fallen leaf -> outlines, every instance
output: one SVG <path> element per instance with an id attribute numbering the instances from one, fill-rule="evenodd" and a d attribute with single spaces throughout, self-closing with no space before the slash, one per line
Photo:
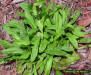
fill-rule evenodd
<path id="1" fill-rule="evenodd" d="M 89 52 L 88 59 L 91 60 L 91 48 L 89 48 Z"/>
<path id="2" fill-rule="evenodd" d="M 78 21 L 78 25 L 84 27 L 88 26 L 91 22 L 91 17 L 86 17 Z"/>
<path id="3" fill-rule="evenodd" d="M 84 39 L 85 38 L 91 37 L 91 34 L 86 34 L 88 35 L 84 35 Z"/>
<path id="4" fill-rule="evenodd" d="M 91 1 L 89 0 L 90 2 L 87 3 L 87 6 L 91 6 Z"/>

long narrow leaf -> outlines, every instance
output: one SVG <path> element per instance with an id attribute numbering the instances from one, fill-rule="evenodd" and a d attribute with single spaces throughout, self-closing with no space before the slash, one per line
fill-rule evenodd
<path id="1" fill-rule="evenodd" d="M 45 70 L 45 75 L 49 75 L 50 73 L 50 71 L 52 67 L 53 58 L 54 57 L 50 56 L 48 61 L 47 62 Z"/>
<path id="2" fill-rule="evenodd" d="M 36 58 L 38 54 L 38 49 L 40 38 L 38 36 L 34 43 L 34 46 L 32 48 L 31 61 L 33 62 Z"/>
<path id="3" fill-rule="evenodd" d="M 70 41 L 75 48 L 78 49 L 78 42 L 75 35 L 73 35 L 69 33 L 68 35 L 67 33 L 67 36 Z"/>

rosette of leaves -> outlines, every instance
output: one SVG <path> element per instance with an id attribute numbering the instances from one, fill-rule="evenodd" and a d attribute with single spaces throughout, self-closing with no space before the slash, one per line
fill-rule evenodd
<path id="1" fill-rule="evenodd" d="M 11 21 L 7 24 L 3 25 L 3 29 L 13 38 L 13 43 L 9 42 L 11 41 L 4 40 L 0 40 L 0 45 L 2 45 L 5 49 L 1 51 L 5 57 L 1 60 L 0 61 L 1 64 L 3 64 L 7 61 L 17 60 L 18 61 L 17 66 L 17 71 L 19 74 L 28 75 L 39 75 L 37 74 L 42 75 L 42 73 L 45 73 L 45 75 L 49 75 L 52 68 L 54 68 L 56 71 L 57 75 L 60 75 L 61 71 L 59 71 L 67 68 L 61 66 L 65 65 L 69 65 L 72 64 L 78 60 L 80 58 L 76 52 L 74 51 L 78 49 L 78 44 L 80 39 L 82 39 L 85 34 L 87 34 L 88 33 L 82 31 L 83 27 L 80 27 L 75 24 L 77 23 L 75 23 L 80 14 L 80 10 L 75 11 L 71 16 L 70 13 L 70 8 L 65 8 L 63 9 L 59 8 L 64 6 L 60 5 L 54 5 L 52 1 L 52 0 L 50 1 L 50 5 L 48 7 L 45 3 L 45 0 L 40 0 L 33 4 L 33 6 L 29 3 L 20 3 L 21 8 L 25 11 L 23 13 L 19 12 L 17 14 L 22 17 L 23 17 L 23 19 L 19 21 L 13 20 Z M 63 63 L 64 62 L 66 63 Z"/>

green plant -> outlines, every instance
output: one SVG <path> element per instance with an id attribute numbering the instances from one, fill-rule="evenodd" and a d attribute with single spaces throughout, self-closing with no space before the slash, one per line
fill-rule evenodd
<path id="1" fill-rule="evenodd" d="M 5 57 L 0 62 L 2 64 L 6 62 L 7 61 L 16 60 L 18 61 L 17 66 L 18 67 L 17 69 L 18 73 L 25 75 L 37 75 L 38 72 L 38 70 L 40 75 L 44 72 L 45 72 L 45 75 L 49 75 L 52 67 L 53 68 L 56 70 L 57 75 L 61 73 L 60 70 L 66 69 L 68 67 L 63 67 L 64 65 L 68 65 L 72 64 L 77 61 L 76 60 L 80 59 L 80 58 L 76 52 L 74 51 L 78 49 L 78 44 L 80 39 L 82 39 L 85 34 L 87 34 L 88 33 L 82 31 L 83 28 L 84 30 L 84 27 L 80 27 L 76 25 L 75 21 L 76 21 L 80 14 L 80 10 L 75 11 L 71 16 L 70 13 L 70 9 L 68 8 L 61 9 L 62 5 L 53 5 L 53 4 L 52 0 L 51 1 L 50 5 L 48 6 L 45 5 L 45 0 L 39 0 L 38 2 L 34 3 L 33 7 L 30 3 L 22 3 L 20 4 L 21 8 L 25 11 L 23 13 L 19 12 L 17 14 L 25 19 L 19 21 L 13 20 L 11 21 L 7 24 L 3 25 L 3 29 L 13 38 L 13 43 L 9 42 L 11 41 L 4 40 L 0 40 L 0 44 L 5 48 L 2 52 Z M 43 7 L 40 7 L 41 6 Z"/>

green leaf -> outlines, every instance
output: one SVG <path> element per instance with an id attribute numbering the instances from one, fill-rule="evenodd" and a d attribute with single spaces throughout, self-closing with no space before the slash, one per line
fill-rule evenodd
<path id="1" fill-rule="evenodd" d="M 66 58 L 68 59 L 62 59 L 60 63 L 62 64 L 60 65 L 66 65 L 67 66 L 73 64 L 78 60 L 80 59 L 79 55 L 75 52 L 73 52 L 73 54 L 68 57 Z"/>
<path id="2" fill-rule="evenodd" d="M 25 11 L 25 17 L 28 23 L 32 28 L 36 28 L 35 22 L 32 15 L 27 11 Z"/>
<path id="3" fill-rule="evenodd" d="M 0 59 L 0 64 L 4 64 L 6 61 L 4 59 Z"/>
<path id="4" fill-rule="evenodd" d="M 34 75 L 37 75 L 37 70 L 36 72 L 35 64 L 34 66 Z"/>
<path id="5" fill-rule="evenodd" d="M 72 24 L 77 20 L 80 15 L 81 11 L 81 9 L 77 10 L 73 13 L 71 17 L 72 19 L 70 22 L 70 24 Z"/>
<path id="6" fill-rule="evenodd" d="M 42 62 L 39 69 L 39 75 L 41 75 L 45 69 L 48 58 L 47 56 Z"/>
<path id="7" fill-rule="evenodd" d="M 44 54 L 40 55 L 39 58 L 41 59 L 38 60 L 36 65 L 35 66 L 36 70 L 40 68 L 39 67 L 43 64 L 45 60 L 43 60 L 46 56 L 45 52 Z"/>
<path id="8" fill-rule="evenodd" d="M 46 32 L 51 34 L 52 35 L 55 35 L 55 31 L 51 30 L 46 30 Z M 49 36 L 50 36 L 50 35 L 49 35 Z"/>
<path id="9" fill-rule="evenodd" d="M 41 20 L 36 20 L 36 23 L 39 28 L 39 29 L 43 34 L 43 22 L 42 24 Z"/>
<path id="10" fill-rule="evenodd" d="M 22 63 L 17 65 L 18 66 L 17 70 L 18 74 L 22 74 L 24 70 L 24 67 Z"/>
<path id="11" fill-rule="evenodd" d="M 63 75 L 63 73 L 62 72 L 57 70 L 56 73 L 56 75 Z"/>
<path id="12" fill-rule="evenodd" d="M 35 17 L 37 15 L 37 11 L 36 7 L 43 4 L 44 2 L 45 4 L 45 0 L 41 0 L 43 1 L 39 1 L 33 4 L 33 13 Z"/>
<path id="13" fill-rule="evenodd" d="M 31 3 L 20 3 L 21 8 L 26 11 L 24 12 L 25 16 L 25 17 L 28 23 L 32 28 L 36 28 L 35 22 L 32 15 L 31 16 L 30 11 L 32 8 L 30 7 L 33 7 L 29 4 Z"/>
<path id="14" fill-rule="evenodd" d="M 0 64 L 3 64 L 7 62 L 7 61 L 10 62 L 10 61 L 19 59 L 19 56 L 15 56 L 17 55 L 13 56 L 15 55 L 11 56 L 7 55 L 9 56 L 4 56 L 4 58 L 0 59 Z"/>
<path id="15" fill-rule="evenodd" d="M 27 40 L 26 38 L 26 41 L 22 40 L 14 40 L 14 43 L 17 45 L 29 45 L 30 43 L 29 38 L 28 36 L 28 39 L 26 35 Z"/>
<path id="16" fill-rule="evenodd" d="M 64 24 L 64 26 L 65 30 L 67 28 L 73 28 L 74 30 L 74 26 L 72 24 L 68 23 Z"/>
<path id="17" fill-rule="evenodd" d="M 54 8 L 54 3 L 51 8 L 51 10 L 52 10 L 54 11 L 50 12 L 50 15 L 54 15 L 55 12 L 60 10 L 62 8 L 60 7 L 65 7 L 65 5 L 55 5 L 55 6 Z M 52 0 L 50 1 L 54 2 Z M 50 11 L 50 10 L 49 9 L 49 11 Z M 49 14 L 49 13 L 48 12 L 48 14 Z"/>
<path id="18" fill-rule="evenodd" d="M 48 39 L 49 36 L 47 32 L 44 32 L 43 37 L 46 39 Z"/>
<path id="19" fill-rule="evenodd" d="M 35 35 L 38 30 L 39 29 L 30 29 L 32 30 L 28 29 L 27 29 L 29 37 L 31 38 Z"/>
<path id="20" fill-rule="evenodd" d="M 88 33 L 82 31 L 82 27 L 78 27 L 78 26 L 74 28 L 73 34 L 79 37 L 82 37 Z"/>
<path id="21" fill-rule="evenodd" d="M 45 24 L 47 27 L 51 27 L 52 24 L 51 23 L 50 19 L 48 17 L 45 22 Z"/>
<path id="22" fill-rule="evenodd" d="M 21 12 L 17 12 L 15 13 L 19 16 L 25 17 L 25 14 Z"/>
<path id="23" fill-rule="evenodd" d="M 30 56 L 31 52 L 32 51 L 24 51 L 23 54 L 18 58 L 21 59 L 26 59 Z"/>
<path id="24" fill-rule="evenodd" d="M 60 10 L 60 12 L 62 16 L 62 23 L 64 24 L 68 23 L 66 21 L 67 18 L 66 13 L 68 13 L 64 10 Z"/>
<path id="25" fill-rule="evenodd" d="M 39 75 L 41 75 L 42 74 L 44 70 L 45 64 L 43 63 L 40 68 L 39 71 Z"/>
<path id="26" fill-rule="evenodd" d="M 48 43 L 47 50 L 54 50 L 54 48 L 57 46 L 58 43 L 58 41 L 54 41 L 52 40 L 52 38 L 50 38 L 50 41 L 49 44 Z M 52 43 L 50 43 L 51 41 Z M 52 42 L 53 41 L 53 42 Z"/>
<path id="27" fill-rule="evenodd" d="M 45 6 L 47 7 L 42 9 L 46 9 L 44 11 L 44 15 L 50 14 L 49 15 L 51 14 L 50 10 L 54 10 L 51 8 L 53 8 L 53 4 L 54 5 L 52 0 L 50 0 L 50 4 L 47 6 Z M 44 6 L 43 5 L 43 7 L 44 7 Z"/>
<path id="28" fill-rule="evenodd" d="M 32 75 L 32 74 L 29 70 L 25 70 L 24 74 L 22 75 Z"/>
<path id="29" fill-rule="evenodd" d="M 0 45 L 1 45 L 6 48 L 2 51 L 4 57 L 0 62 L 1 64 L 6 62 L 8 61 L 17 60 L 19 65 L 17 65 L 19 73 L 26 75 L 37 75 L 37 71 L 41 75 L 45 72 L 45 75 L 50 75 L 51 70 L 53 67 L 56 71 L 57 75 L 61 75 L 61 71 L 57 71 L 60 70 L 66 69 L 68 68 L 64 66 L 66 65 L 68 66 L 71 64 L 75 63 L 79 58 L 80 57 L 76 54 L 74 52 L 75 49 L 78 49 L 78 41 L 81 42 L 80 39 L 82 39 L 84 34 L 85 33 L 81 30 L 84 28 L 76 26 L 75 22 L 80 14 L 79 10 L 74 12 L 72 16 L 71 16 L 70 12 L 70 8 L 68 8 L 60 9 L 61 5 L 55 5 L 53 4 L 53 0 L 50 1 L 50 5 L 47 6 L 45 2 L 47 1 L 45 0 L 34 1 L 33 5 L 29 4 L 31 3 L 20 3 L 21 8 L 25 11 L 22 13 L 19 12 L 18 15 L 22 17 L 23 19 L 19 21 L 14 20 L 10 22 L 7 24 L 3 25 L 3 29 L 13 38 L 13 43 L 3 40 L 1 41 L 0 39 Z"/>
<path id="30" fill-rule="evenodd" d="M 44 61 L 43 59 L 41 63 L 40 61 L 41 66 L 40 64 L 39 71 L 39 75 L 41 75 L 45 69 L 46 63 L 48 59 L 49 58 L 45 58 Z M 40 60 L 41 60 L 41 59 L 40 58 Z"/>
<path id="31" fill-rule="evenodd" d="M 62 19 L 64 19 L 62 21 L 63 25 L 67 24 L 70 16 L 70 10 L 72 9 L 68 8 L 67 9 L 65 8 L 64 10 L 60 10 L 60 14 L 62 15 Z"/>
<path id="32" fill-rule="evenodd" d="M 32 7 L 33 6 L 29 3 L 20 3 L 20 7 L 24 10 L 26 11 L 30 11 Z"/>
<path id="33" fill-rule="evenodd" d="M 13 46 L 17 46 L 14 44 L 10 43 L 10 41 L 6 40 L 1 40 L 0 38 L 0 45 L 1 45 L 5 48 L 9 48 Z"/>
<path id="34" fill-rule="evenodd" d="M 47 61 L 47 58 L 46 59 L 43 58 L 45 57 L 45 54 L 42 54 L 41 57 L 39 61 L 37 61 L 36 65 L 35 65 L 35 68 L 33 68 L 32 75 L 34 73 L 35 69 L 37 70 L 43 66 L 43 69 L 44 69 L 44 67 Z M 43 72 L 43 70 L 42 71 Z M 43 60 L 44 59 L 44 60 Z"/>
<path id="35" fill-rule="evenodd" d="M 10 57 L 8 61 L 15 60 L 19 60 L 20 56 L 18 55 L 14 55 L 16 56 L 12 55 L 14 56 Z"/>
<path id="36" fill-rule="evenodd" d="M 62 48 L 61 45 L 58 46 L 61 47 L 60 50 L 61 48 L 62 50 L 70 52 L 70 51 L 74 51 L 74 49 L 72 45 L 71 45 L 69 40 L 64 40 L 63 42 L 64 46 L 63 44 Z"/>
<path id="37" fill-rule="evenodd" d="M 15 45 L 22 45 L 20 44 L 27 45 L 30 43 L 29 40 L 28 34 L 26 30 L 26 29 L 22 20 L 20 22 L 13 20 L 11 21 L 7 24 L 3 25 L 3 29 L 5 29 L 6 33 L 7 31 L 10 36 L 11 34 L 11 36 L 14 40 L 16 42 L 13 42 L 17 44 Z"/>
<path id="38" fill-rule="evenodd" d="M 79 41 L 79 43 L 91 43 L 91 38 L 90 37 L 88 38 L 81 38 Z"/>
<path id="39" fill-rule="evenodd" d="M 62 18 L 60 14 L 58 13 L 60 12 L 56 12 L 54 15 L 54 19 L 56 26 L 56 39 L 63 34 L 62 26 L 63 22 L 62 24 Z"/>
<path id="40" fill-rule="evenodd" d="M 12 48 L 5 49 L 1 51 L 3 53 L 7 55 L 8 54 L 12 54 L 10 55 L 15 54 L 22 54 L 24 52 L 21 48 L 17 47 L 10 47 Z"/>
<path id="41" fill-rule="evenodd" d="M 39 53 L 42 53 L 45 49 L 46 48 L 48 43 L 49 43 L 46 39 L 42 39 L 44 40 L 41 40 L 39 49 Z"/>
<path id="42" fill-rule="evenodd" d="M 64 51 L 60 50 L 47 50 L 44 52 L 51 55 L 64 56 L 68 56 L 69 54 Z"/>
<path id="43" fill-rule="evenodd" d="M 47 62 L 45 70 L 45 75 L 49 75 L 50 73 L 50 71 L 52 67 L 53 58 L 54 57 L 50 56 L 48 61 Z"/>
<path id="44" fill-rule="evenodd" d="M 69 33 L 67 33 L 67 36 L 70 41 L 75 48 L 78 49 L 78 42 L 76 38 L 78 38 L 76 36 Z"/>
<path id="45" fill-rule="evenodd" d="M 31 61 L 33 62 L 36 58 L 38 54 L 38 48 L 40 40 L 40 37 L 36 37 L 36 39 L 33 45 L 34 45 L 32 48 Z"/>

